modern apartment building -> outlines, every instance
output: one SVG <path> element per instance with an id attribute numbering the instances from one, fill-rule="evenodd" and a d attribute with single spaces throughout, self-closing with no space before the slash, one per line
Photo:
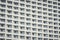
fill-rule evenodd
<path id="1" fill-rule="evenodd" d="M 60 0 L 0 0 L 0 40 L 60 40 Z"/>

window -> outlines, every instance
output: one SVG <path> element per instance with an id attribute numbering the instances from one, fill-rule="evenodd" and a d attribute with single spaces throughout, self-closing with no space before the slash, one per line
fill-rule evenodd
<path id="1" fill-rule="evenodd" d="M 53 24 L 53 22 L 48 22 L 49 24 Z"/>
<path id="2" fill-rule="evenodd" d="M 31 32 L 26 32 L 27 35 L 31 35 Z"/>
<path id="3" fill-rule="evenodd" d="M 25 32 L 24 31 L 20 31 L 20 34 L 25 34 Z"/>
<path id="4" fill-rule="evenodd" d="M 60 3 L 57 4 L 60 6 Z"/>
<path id="5" fill-rule="evenodd" d="M 58 29 L 58 27 L 54 27 L 54 29 Z"/>
<path id="6" fill-rule="evenodd" d="M 25 39 L 25 36 L 20 36 L 20 39 Z"/>
<path id="7" fill-rule="evenodd" d="M 36 19 L 32 19 L 32 22 L 36 22 Z"/>
<path id="8" fill-rule="evenodd" d="M 60 13 L 60 11 L 57 12 Z"/>
<path id="9" fill-rule="evenodd" d="M 48 7 L 52 8 L 52 5 L 48 5 Z"/>
<path id="10" fill-rule="evenodd" d="M 47 12 L 43 12 L 43 15 L 47 15 Z"/>
<path id="11" fill-rule="evenodd" d="M 20 6 L 24 7 L 26 5 L 21 3 L 20 2 Z"/>
<path id="12" fill-rule="evenodd" d="M 35 22 L 34 24 L 31 25 L 33 26 L 37 27 L 36 26 Z"/>
<path id="13" fill-rule="evenodd" d="M 31 40 L 31 37 L 26 37 L 27 40 Z"/>
<path id="14" fill-rule="evenodd" d="M 41 1 L 43 0 L 39 0 L 37 1 Z"/>
<path id="15" fill-rule="evenodd" d="M 37 3 L 32 1 L 32 4 L 36 4 Z"/>
<path id="16" fill-rule="evenodd" d="M 38 33 L 38 36 L 42 36 L 42 33 Z"/>
<path id="17" fill-rule="evenodd" d="M 6 40 L 4 38 L 0 38 L 0 40 Z"/>
<path id="18" fill-rule="evenodd" d="M 38 29 L 39 32 L 42 32 L 42 29 Z"/>
<path id="19" fill-rule="evenodd" d="M 24 31 L 20 31 L 20 34 L 25 34 L 25 32 Z"/>
<path id="20" fill-rule="evenodd" d="M 4 9 L 0 9 L 1 12 L 5 12 L 7 10 Z"/>
<path id="21" fill-rule="evenodd" d="M 44 24 L 48 23 L 46 22 L 48 21 L 43 21 Z"/>
<path id="22" fill-rule="evenodd" d="M 36 28 L 32 28 L 33 31 L 36 31 Z"/>
<path id="23" fill-rule="evenodd" d="M 18 25 L 14 25 L 14 28 L 18 29 Z"/>
<path id="24" fill-rule="evenodd" d="M 60 9 L 60 7 L 57 8 Z"/>
<path id="25" fill-rule="evenodd" d="M 43 8 L 43 10 L 47 11 L 47 8 Z"/>
<path id="26" fill-rule="evenodd" d="M 13 36 L 11 34 L 7 34 L 7 37 L 11 38 Z"/>
<path id="27" fill-rule="evenodd" d="M 26 28 L 24 26 L 20 26 L 20 29 L 23 30 Z"/>
<path id="28" fill-rule="evenodd" d="M 22 11 L 26 10 L 24 8 L 20 8 L 21 12 Z"/>
<path id="29" fill-rule="evenodd" d="M 26 16 L 30 17 L 31 15 L 30 14 L 26 14 Z"/>
<path id="30" fill-rule="evenodd" d="M 1 2 L 6 3 L 6 0 L 0 0 Z"/>
<path id="31" fill-rule="evenodd" d="M 59 20 L 60 22 L 60 19 Z"/>
<path id="32" fill-rule="evenodd" d="M 14 21 L 14 24 L 18 24 L 18 21 Z"/>
<path id="33" fill-rule="evenodd" d="M 41 3 L 37 3 L 39 5 L 43 5 Z"/>
<path id="34" fill-rule="evenodd" d="M 48 37 L 48 34 L 44 34 L 44 37 Z"/>
<path id="35" fill-rule="evenodd" d="M 38 20 L 39 23 L 42 23 L 42 20 Z"/>
<path id="36" fill-rule="evenodd" d="M 52 3 L 52 1 L 48 1 L 48 3 Z"/>
<path id="37" fill-rule="evenodd" d="M 49 33 L 53 33 L 53 30 L 49 30 Z"/>
<path id="38" fill-rule="evenodd" d="M 53 4 L 57 5 L 57 2 L 53 2 Z"/>
<path id="39" fill-rule="evenodd" d="M 18 33 L 18 30 L 14 30 L 14 33 Z"/>
<path id="40" fill-rule="evenodd" d="M 30 9 L 26 9 L 27 13 L 28 12 L 32 11 Z"/>
<path id="41" fill-rule="evenodd" d="M 11 33 L 12 31 L 12 29 L 7 29 L 7 32 Z"/>
<path id="42" fill-rule="evenodd" d="M 24 25 L 25 23 L 24 22 L 20 22 L 20 24 Z"/>
<path id="43" fill-rule="evenodd" d="M 49 37 L 53 37 L 53 35 L 51 34 L 49 34 Z"/>
<path id="44" fill-rule="evenodd" d="M 48 32 L 48 30 L 46 29 L 42 30 L 45 32 Z"/>
<path id="45" fill-rule="evenodd" d="M 31 28 L 30 27 L 26 27 L 27 30 L 31 30 Z"/>
<path id="46" fill-rule="evenodd" d="M 5 24 L 0 24 L 0 27 L 5 27 Z"/>
<path id="47" fill-rule="evenodd" d="M 5 22 L 5 19 L 1 19 L 0 17 L 0 22 Z"/>
<path id="48" fill-rule="evenodd" d="M 56 22 L 54 22 L 54 25 L 58 25 L 58 23 Z"/>
<path id="49" fill-rule="evenodd" d="M 32 17 L 36 17 L 36 15 L 32 15 Z"/>
<path id="50" fill-rule="evenodd" d="M 42 24 L 38 24 L 38 27 L 42 27 Z"/>
<path id="51" fill-rule="evenodd" d="M 54 35 L 55 38 L 58 38 L 58 35 Z"/>
<path id="52" fill-rule="evenodd" d="M 7 6 L 4 4 L 0 4 L 0 6 L 5 8 Z"/>
<path id="53" fill-rule="evenodd" d="M 14 19 L 18 19 L 18 16 L 14 16 Z"/>
<path id="54" fill-rule="evenodd" d="M 47 0 L 43 0 L 43 2 L 47 2 Z"/>
<path id="55" fill-rule="evenodd" d="M 7 5 L 8 8 L 12 9 L 12 6 Z"/>
<path id="56" fill-rule="evenodd" d="M 52 12 L 52 9 L 48 9 L 48 11 Z"/>
<path id="57" fill-rule="evenodd" d="M 0 32 L 5 32 L 5 29 L 1 29 L 0 27 Z"/>
<path id="58" fill-rule="evenodd" d="M 18 35 L 14 35 L 14 38 L 18 38 Z"/>
<path id="59" fill-rule="evenodd" d="M 15 10 L 18 10 L 18 7 L 14 7 Z"/>
<path id="60" fill-rule="evenodd" d="M 44 38 L 44 40 L 48 40 L 48 38 Z"/>
<path id="61" fill-rule="evenodd" d="M 12 28 L 12 25 L 7 25 L 8 28 Z"/>
<path id="62" fill-rule="evenodd" d="M 32 6 L 33 9 L 37 7 L 36 6 Z"/>
<path id="63" fill-rule="evenodd" d="M 32 33 L 33 36 L 37 36 L 36 35 L 35 31 L 34 33 Z"/>
<path id="64" fill-rule="evenodd" d="M 53 12 L 57 13 L 57 10 L 53 10 Z"/>
<path id="65" fill-rule="evenodd" d="M 57 17 L 59 15 L 55 14 L 54 13 L 54 17 Z"/>
<path id="66" fill-rule="evenodd" d="M 37 38 L 36 37 L 32 37 L 32 40 L 37 40 Z"/>
<path id="67" fill-rule="evenodd" d="M 14 14 L 18 15 L 18 12 L 16 11 L 14 11 Z"/>
<path id="68" fill-rule="evenodd" d="M 7 10 L 8 13 L 11 14 L 12 14 L 12 11 L 11 10 Z"/>
<path id="69" fill-rule="evenodd" d="M 30 5 L 26 5 L 27 9 L 28 8 L 32 7 Z"/>
<path id="70" fill-rule="evenodd" d="M 48 27 L 52 29 L 53 27 L 54 26 L 50 26 Z"/>
<path id="71" fill-rule="evenodd" d="M 47 19 L 52 20 L 54 20 L 50 17 Z"/>
<path id="72" fill-rule="evenodd" d="M 26 23 L 26 25 L 31 25 L 31 23 Z"/>
<path id="73" fill-rule="evenodd" d="M 53 6 L 53 8 L 57 9 L 57 7 L 58 6 Z M 60 7 L 58 7 L 59 10 L 60 8 Z"/>
<path id="74" fill-rule="evenodd" d="M 7 20 L 8 23 L 12 23 L 12 20 Z"/>
<path id="75" fill-rule="evenodd" d="M 43 8 L 41 7 L 36 7 L 40 10 Z"/>
<path id="76" fill-rule="evenodd" d="M 48 26 L 47 25 L 43 25 L 44 28 L 48 28 Z"/>
<path id="77" fill-rule="evenodd" d="M 42 38 L 38 38 L 38 40 L 42 40 Z"/>
<path id="78" fill-rule="evenodd" d="M 16 2 L 14 2 L 14 5 L 18 5 L 18 3 Z"/>
<path id="79" fill-rule="evenodd" d="M 5 34 L 4 33 L 0 33 L 0 37 L 5 37 Z"/>
<path id="80" fill-rule="evenodd" d="M 45 16 L 43 16 L 43 19 L 47 19 L 47 17 Z"/>
<path id="81" fill-rule="evenodd" d="M 20 12 L 20 15 L 24 16 L 25 14 L 26 13 Z"/>
<path id="82" fill-rule="evenodd" d="M 32 10 L 32 13 L 36 13 L 36 10 Z"/>
<path id="83" fill-rule="evenodd" d="M 42 12 L 40 11 L 38 11 L 38 14 L 42 14 Z"/>
<path id="84" fill-rule="evenodd" d="M 52 13 L 48 13 L 49 16 L 52 16 Z"/>
<path id="85" fill-rule="evenodd" d="M 60 1 L 60 0 L 57 0 L 59 1 Z"/>
<path id="86" fill-rule="evenodd" d="M 7 15 L 8 18 L 12 18 L 12 15 Z"/>
<path id="87" fill-rule="evenodd" d="M 24 17 L 20 17 L 21 21 L 22 20 L 26 19 Z"/>
<path id="88" fill-rule="evenodd" d="M 27 21 L 31 21 L 31 18 L 26 18 Z"/>
<path id="89" fill-rule="evenodd" d="M 43 6 L 47 7 L 47 4 L 43 4 Z"/>
<path id="90" fill-rule="evenodd" d="M 21 2 L 25 2 L 25 0 L 20 0 Z"/>
<path id="91" fill-rule="evenodd" d="M 7 1 L 8 4 L 12 4 L 12 1 L 8 1 L 8 0 Z"/>
<path id="92" fill-rule="evenodd" d="M 25 1 L 28 3 L 30 3 L 30 1 L 28 0 Z"/>

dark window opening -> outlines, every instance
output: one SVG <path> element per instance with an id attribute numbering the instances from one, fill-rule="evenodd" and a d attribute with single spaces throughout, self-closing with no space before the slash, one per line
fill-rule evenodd
<path id="1" fill-rule="evenodd" d="M 43 2 L 47 2 L 47 0 L 43 0 Z"/>
<path id="2" fill-rule="evenodd" d="M 5 3 L 6 1 L 7 0 L 2 0 L 0 1 Z"/>

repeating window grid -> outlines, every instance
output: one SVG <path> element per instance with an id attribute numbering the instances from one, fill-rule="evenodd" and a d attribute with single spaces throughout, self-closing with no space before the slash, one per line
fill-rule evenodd
<path id="1" fill-rule="evenodd" d="M 33 19 L 33 18 L 32 17 L 32 19 Z M 43 19 L 43 21 L 44 21 L 44 20 Z"/>

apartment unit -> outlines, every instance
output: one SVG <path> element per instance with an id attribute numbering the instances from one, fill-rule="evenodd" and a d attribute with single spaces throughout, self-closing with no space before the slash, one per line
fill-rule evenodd
<path id="1" fill-rule="evenodd" d="M 0 40 L 60 40 L 60 0 L 0 0 Z"/>

